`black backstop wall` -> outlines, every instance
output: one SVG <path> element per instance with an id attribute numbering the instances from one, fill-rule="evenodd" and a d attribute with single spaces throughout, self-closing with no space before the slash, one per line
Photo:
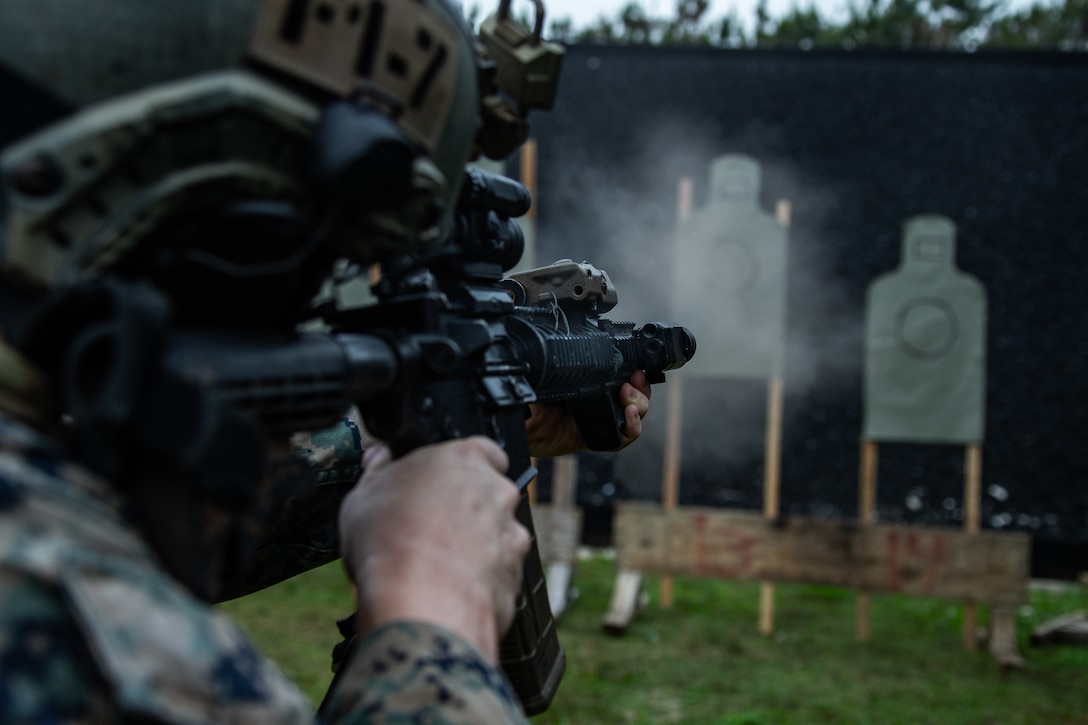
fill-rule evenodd
<path id="1" fill-rule="evenodd" d="M 539 262 L 565 257 L 585 258 L 610 272 L 621 293 L 617 316 L 643 321 L 669 316 L 671 251 L 678 179 L 689 175 L 696 183 L 696 206 L 705 200 L 709 159 L 728 152 L 749 154 L 763 163 L 762 205 L 769 210 L 784 197 L 792 206 L 782 492 L 785 513 L 852 517 L 856 510 L 861 412 L 863 295 L 870 280 L 898 264 L 901 221 L 916 213 L 949 215 L 958 226 L 957 265 L 983 282 L 989 297 L 987 408 L 982 480 L 984 528 L 1032 531 L 1039 551 L 1069 549 L 1082 558 L 1070 566 L 1088 569 L 1088 444 L 1085 440 L 1088 341 L 1082 277 L 1088 269 L 1088 56 L 1073 54 L 948 54 L 723 51 L 715 49 L 575 46 L 568 49 L 556 109 L 530 118 L 539 153 Z M 693 381 L 685 387 L 685 432 L 681 502 L 757 508 L 760 504 L 765 386 L 757 381 Z M 957 525 L 962 519 L 962 448 L 884 444 L 880 450 L 879 514 L 885 520 Z M 619 455 L 616 474 L 630 496 L 658 497 L 664 405 L 657 405 L 646 442 Z M 698 320 L 678 320 L 698 333 Z"/>

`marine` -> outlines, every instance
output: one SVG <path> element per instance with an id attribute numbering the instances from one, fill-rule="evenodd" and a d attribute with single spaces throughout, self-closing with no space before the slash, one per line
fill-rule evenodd
<path id="1" fill-rule="evenodd" d="M 391 249 L 411 253 L 434 248 L 448 232 L 463 167 L 481 145 L 503 154 L 525 134 L 520 116 L 498 109 L 490 66 L 461 17 L 446 1 L 203 0 L 167 5 L 125 0 L 89 2 L 0 0 L 0 81 L 41 103 L 0 137 L 0 720 L 5 722 L 334 723 L 524 723 L 524 712 L 498 664 L 498 638 L 510 625 L 529 536 L 513 515 L 519 495 L 505 475 L 506 453 L 482 436 L 427 446 L 394 460 L 350 412 L 330 429 L 266 430 L 196 380 L 174 376 L 167 355 L 180 333 L 206 342 L 258 333 L 292 334 L 337 259 L 363 266 Z M 340 556 L 356 590 L 358 641 L 317 714 L 299 691 L 212 603 L 262 588 Z M 555 452 L 579 447 L 568 423 L 540 409 L 529 419 L 536 450 Z M 638 437 L 650 394 L 644 375 L 621 389 L 628 441 Z"/>

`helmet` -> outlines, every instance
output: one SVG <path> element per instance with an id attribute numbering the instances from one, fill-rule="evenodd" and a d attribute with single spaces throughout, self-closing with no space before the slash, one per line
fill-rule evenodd
<path id="1" fill-rule="evenodd" d="M 75 4 L 61 0 L 46 0 L 34 3 L 33 12 L 21 0 L 1 0 L 0 5 L 0 62 L 74 107 L 84 107 L 168 81 L 237 66 L 249 37 L 258 4 L 250 0 L 231 0 L 153 3 L 130 0 L 83 0 Z"/>
<path id="2" fill-rule="evenodd" d="M 74 115 L 8 147 L 0 158 L 0 270 L 33 286 L 51 289 L 110 272 L 148 275 L 170 290 L 203 285 L 230 295 L 230 303 L 282 291 L 288 276 L 294 305 L 311 297 L 335 255 L 366 263 L 389 248 L 414 254 L 439 245 L 449 228 L 463 168 L 472 155 L 481 115 L 480 78 L 483 66 L 468 26 L 447 0 L 193 0 L 183 3 L 148 3 L 141 0 L 37 0 L 32 14 L 17 0 L 0 0 L 0 65 L 78 110 Z M 200 294 L 222 310 L 224 299 Z"/>
<path id="3" fill-rule="evenodd" d="M 151 509 L 159 505 L 158 484 L 183 491 L 196 509 L 207 500 L 241 518 L 254 511 L 268 460 L 260 431 L 229 405 L 203 398 L 198 384 L 172 375 L 163 362 L 163 350 L 174 329 L 218 327 L 293 329 L 338 258 L 367 262 L 388 250 L 417 254 L 441 243 L 452 221 L 455 199 L 481 123 L 481 78 L 487 71 L 465 22 L 447 0 L 193 0 L 160 4 L 137 0 L 34 0 L 0 0 L 0 89 L 18 88 L 67 116 L 29 134 L 0 140 L 0 406 L 21 416 L 53 422 L 74 409 L 66 430 L 77 454 Z M 162 554 L 175 574 L 197 591 L 210 587 L 186 550 Z M 243 543 L 244 523 L 222 536 Z M 82 386 L 105 394 L 81 397 L 71 392 Z M 4 107 L 19 107 L 23 100 L 7 96 Z"/>

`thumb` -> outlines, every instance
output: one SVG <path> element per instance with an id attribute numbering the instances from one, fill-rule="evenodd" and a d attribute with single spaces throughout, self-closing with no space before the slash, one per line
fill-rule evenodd
<path id="1" fill-rule="evenodd" d="M 388 465 L 392 460 L 392 455 L 390 449 L 383 444 L 374 444 L 366 449 L 363 454 L 361 461 L 364 473 L 375 472 Z"/>

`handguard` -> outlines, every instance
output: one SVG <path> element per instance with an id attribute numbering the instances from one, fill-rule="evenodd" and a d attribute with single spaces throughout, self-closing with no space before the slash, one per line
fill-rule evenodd
<path id="1" fill-rule="evenodd" d="M 604 320 L 599 315 L 612 309 L 617 303 L 617 292 L 606 273 L 589 264 L 563 260 L 549 266 L 524 272 L 503 281 L 520 305 L 508 329 L 521 358 L 529 362 L 529 384 L 535 389 L 538 402 L 557 402 L 567 404 L 589 449 L 605 452 L 620 447 L 625 426 L 624 409 L 616 392 L 638 370 L 643 370 L 651 384 L 665 382 L 664 372 L 682 367 L 695 354 L 696 340 L 689 329 L 668 323 L 649 323 L 637 328 L 633 322 Z"/>

